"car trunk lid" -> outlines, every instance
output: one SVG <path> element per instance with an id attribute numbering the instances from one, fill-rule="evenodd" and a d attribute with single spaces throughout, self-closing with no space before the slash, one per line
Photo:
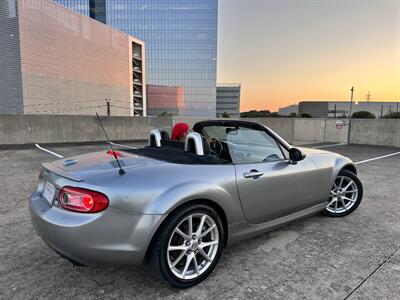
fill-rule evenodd
<path id="1" fill-rule="evenodd" d="M 44 163 L 43 167 L 56 174 L 75 181 L 83 181 L 87 178 L 110 172 L 118 172 L 119 168 L 115 158 L 112 153 L 105 152 L 98 152 L 83 154 L 63 159 L 48 163 Z M 160 161 L 146 157 L 121 151 L 118 159 L 123 169 L 127 171 L 132 168 L 164 163 Z"/>

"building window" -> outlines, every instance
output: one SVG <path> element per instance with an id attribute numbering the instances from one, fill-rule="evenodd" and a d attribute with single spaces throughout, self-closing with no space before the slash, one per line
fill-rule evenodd
<path id="1" fill-rule="evenodd" d="M 16 0 L 8 0 L 8 17 L 11 18 L 15 18 L 16 16 Z"/>

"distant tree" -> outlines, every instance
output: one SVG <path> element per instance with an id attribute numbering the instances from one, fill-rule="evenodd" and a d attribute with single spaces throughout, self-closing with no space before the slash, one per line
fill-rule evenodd
<path id="1" fill-rule="evenodd" d="M 383 116 L 383 118 L 388 119 L 400 119 L 400 112 L 391 112 Z"/>
<path id="2" fill-rule="evenodd" d="M 374 119 L 376 118 L 374 114 L 368 111 L 357 111 L 359 112 L 355 112 L 352 114 L 352 118 L 363 119 Z"/>
<path id="3" fill-rule="evenodd" d="M 271 112 L 268 110 L 261 110 L 259 111 L 255 110 L 251 110 L 249 111 L 240 113 L 240 117 L 245 118 L 251 118 L 270 117 L 286 117 L 281 115 L 277 112 Z"/>
<path id="4" fill-rule="evenodd" d="M 296 112 L 292 112 L 290 115 L 290 117 L 294 118 L 298 115 L 297 114 Z"/>
<path id="5" fill-rule="evenodd" d="M 306 113 L 299 113 L 297 116 L 297 117 L 302 118 L 312 118 L 312 116 L 310 114 Z"/>
<path id="6" fill-rule="evenodd" d="M 162 117 L 168 117 L 172 116 L 172 114 L 165 111 L 164 111 L 157 116 Z"/>
<path id="7" fill-rule="evenodd" d="M 220 116 L 223 118 L 230 118 L 230 115 L 226 112 L 225 112 Z"/>
<path id="8" fill-rule="evenodd" d="M 261 110 L 259 111 L 255 110 L 251 110 L 247 112 L 244 112 L 240 113 L 240 117 L 249 118 L 267 117 L 271 117 L 272 115 L 272 113 L 268 110 Z"/>

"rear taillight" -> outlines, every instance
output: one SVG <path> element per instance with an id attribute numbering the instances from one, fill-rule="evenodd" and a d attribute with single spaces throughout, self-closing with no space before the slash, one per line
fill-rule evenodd
<path id="1" fill-rule="evenodd" d="M 65 209 L 78 212 L 89 213 L 93 213 L 102 211 L 107 208 L 109 204 L 109 200 L 104 194 L 94 191 L 81 188 L 71 187 L 67 186 L 62 188 L 59 194 L 59 201 L 62 207 Z"/>

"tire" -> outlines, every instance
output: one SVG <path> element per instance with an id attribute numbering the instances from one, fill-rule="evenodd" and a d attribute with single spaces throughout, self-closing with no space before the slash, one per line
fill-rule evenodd
<path id="1" fill-rule="evenodd" d="M 225 237 L 224 228 L 220 217 L 214 209 L 206 205 L 200 204 L 186 205 L 172 212 L 160 227 L 153 239 L 148 252 L 147 259 L 153 272 L 174 287 L 181 289 L 188 288 L 197 284 L 206 279 L 216 266 L 223 250 Z M 204 235 L 197 236 L 200 223 L 204 218 L 204 224 L 201 231 Z M 192 237 L 189 236 L 189 219 L 192 218 Z M 172 249 L 179 247 L 179 250 L 167 250 Z M 183 234 L 177 232 L 177 227 Z M 211 262 L 205 259 L 206 255 Z M 186 267 L 189 259 L 190 261 L 188 267 Z"/>
<path id="2" fill-rule="evenodd" d="M 323 213 L 328 216 L 333 217 L 341 217 L 346 216 L 350 214 L 360 205 L 363 195 L 363 188 L 362 184 L 357 175 L 352 172 L 348 170 L 344 169 L 339 174 L 335 179 L 334 184 L 332 187 L 330 196 L 328 204 Z"/>

